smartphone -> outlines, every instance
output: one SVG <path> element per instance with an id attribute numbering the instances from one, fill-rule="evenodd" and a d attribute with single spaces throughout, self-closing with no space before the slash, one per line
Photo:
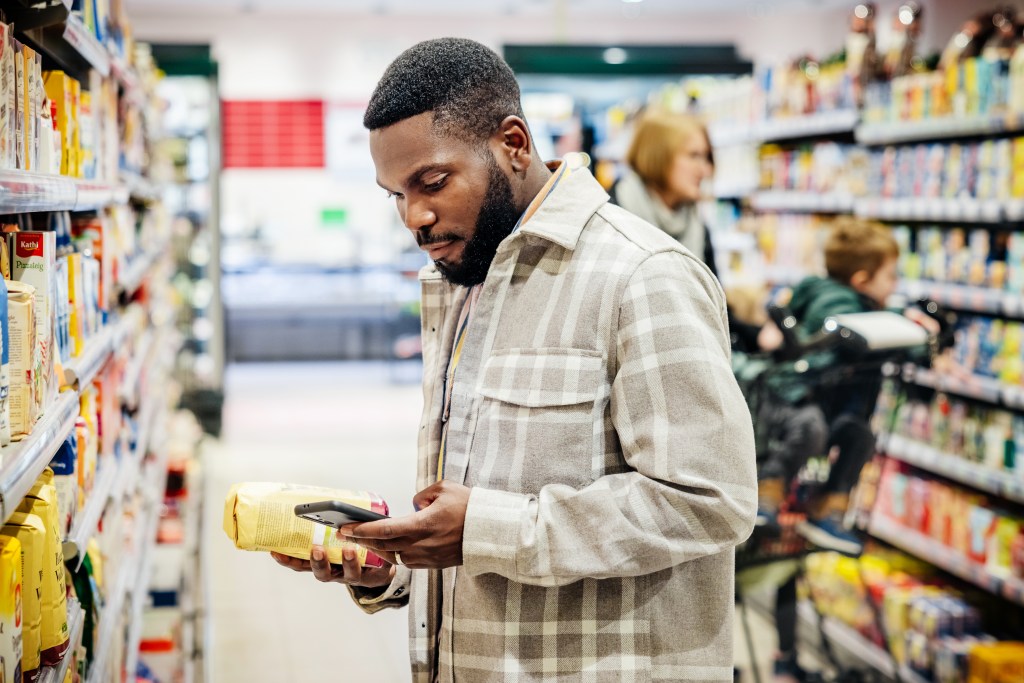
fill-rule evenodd
<path id="1" fill-rule="evenodd" d="M 373 511 L 336 500 L 328 500 L 296 505 L 294 511 L 296 516 L 337 529 L 346 524 L 376 521 L 389 518 L 387 516 Z"/>

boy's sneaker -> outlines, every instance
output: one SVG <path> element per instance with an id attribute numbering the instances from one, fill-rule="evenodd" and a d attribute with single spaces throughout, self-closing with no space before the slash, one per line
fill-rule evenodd
<path id="1" fill-rule="evenodd" d="M 841 516 L 832 515 L 817 519 L 809 519 L 797 525 L 797 532 L 819 549 L 832 550 L 851 557 L 859 557 L 863 551 L 863 543 L 856 534 L 845 528 Z"/>

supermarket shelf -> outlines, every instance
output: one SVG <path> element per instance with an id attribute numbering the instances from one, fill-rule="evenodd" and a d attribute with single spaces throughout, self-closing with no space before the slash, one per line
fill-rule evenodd
<path id="1" fill-rule="evenodd" d="M 57 666 L 44 668 L 40 678 L 40 683 L 63 683 L 67 674 L 73 658 L 73 651 L 76 645 L 81 639 L 84 628 L 85 614 L 78 601 L 70 597 L 67 602 L 68 616 L 69 640 L 70 646 Z"/>
<path id="2" fill-rule="evenodd" d="M 110 497 L 116 480 L 120 471 L 116 458 L 110 454 L 100 458 L 101 465 L 95 477 L 94 486 L 87 500 L 85 507 L 77 517 L 68 537 L 63 546 L 65 559 L 78 558 L 79 567 L 85 556 L 84 550 L 92 537 L 96 533 L 99 521 Z"/>
<path id="3" fill-rule="evenodd" d="M 111 72 L 121 86 L 125 97 L 134 104 L 139 105 L 144 104 L 146 97 L 142 84 L 138 76 L 134 70 L 124 62 L 122 57 L 111 55 Z"/>
<path id="4" fill-rule="evenodd" d="M 1024 503 L 1024 479 L 1020 479 L 1011 473 L 994 469 L 936 449 L 927 444 L 894 434 L 882 434 L 879 439 L 883 452 L 890 457 L 918 468 L 1019 503 Z"/>
<path id="5" fill-rule="evenodd" d="M 1024 605 L 1024 580 L 1008 577 L 999 577 L 987 570 L 985 566 L 972 561 L 950 548 L 918 532 L 890 520 L 879 514 L 874 514 L 869 527 L 869 532 L 874 536 L 888 543 L 994 594 L 999 595 L 1019 605 Z"/>
<path id="6" fill-rule="evenodd" d="M 82 20 L 74 14 L 70 14 L 67 19 L 63 37 L 95 70 L 105 77 L 109 75 L 111 70 L 111 61 L 109 51 L 88 30 Z"/>
<path id="7" fill-rule="evenodd" d="M 1004 383 L 996 379 L 974 375 L 966 379 L 938 373 L 930 369 L 917 367 L 910 370 L 908 379 L 914 384 L 1001 406 L 1013 410 L 1024 410 L 1024 386 L 1016 386 Z"/>
<path id="8" fill-rule="evenodd" d="M 771 119 L 759 122 L 756 127 L 756 136 L 759 141 L 768 142 L 780 140 L 817 137 L 853 133 L 859 121 L 859 112 L 855 110 L 838 110 L 788 118 Z"/>
<path id="9" fill-rule="evenodd" d="M 0 468 L 0 508 L 5 522 L 13 513 L 74 427 L 79 411 L 78 393 L 71 391 L 61 393 L 55 402 L 47 408 L 45 413 L 35 426 L 31 434 L 21 441 L 3 450 L 3 464 Z"/>
<path id="10" fill-rule="evenodd" d="M 136 566 L 132 556 L 123 558 L 119 572 L 107 595 L 107 599 L 102 608 L 92 665 L 86 678 L 86 683 L 108 683 L 104 679 L 101 672 L 105 671 L 107 660 L 110 656 L 114 636 L 114 630 L 117 620 L 116 616 L 121 613 L 129 590 L 129 586 L 135 575 Z"/>
<path id="11" fill-rule="evenodd" d="M 145 370 L 150 361 L 150 355 L 156 341 L 156 333 L 151 329 L 146 329 L 132 359 L 125 371 L 119 394 L 124 404 L 133 410 L 138 407 L 141 381 Z"/>
<path id="12" fill-rule="evenodd" d="M 131 594 L 130 623 L 127 640 L 125 670 L 130 672 L 135 671 L 138 659 L 140 643 L 142 639 L 143 619 L 143 612 L 146 604 L 152 572 L 152 565 L 158 527 L 160 519 L 161 503 L 154 501 L 150 507 L 149 519 L 145 530 L 144 545 L 139 566 L 139 573 Z M 162 479 L 166 480 L 166 462 L 162 462 L 163 475 Z"/>
<path id="13" fill-rule="evenodd" d="M 713 125 L 709 127 L 709 136 L 714 147 L 722 147 L 759 144 L 774 141 L 851 134 L 856 129 L 859 119 L 859 112 L 855 110 L 837 110 L 800 116 L 770 119 L 745 123 L 736 122 L 725 124 Z"/>
<path id="14" fill-rule="evenodd" d="M 821 616 L 821 629 L 832 644 L 886 677 L 894 680 L 896 667 L 893 660 L 887 652 L 866 638 L 854 629 L 840 621 L 828 616 Z M 813 629 L 817 628 L 819 616 L 810 600 L 802 600 L 798 606 L 798 617 Z"/>
<path id="15" fill-rule="evenodd" d="M 978 199 L 969 197 L 957 198 L 931 197 L 887 198 L 859 198 L 854 205 L 854 212 L 860 217 L 891 221 L 926 221 L 980 223 L 998 223 L 1008 220 L 1019 220 L 1024 214 L 1024 207 L 1020 200 Z"/>
<path id="16" fill-rule="evenodd" d="M 799 192 L 793 191 L 762 191 L 754 194 L 751 199 L 751 203 L 754 209 L 760 211 L 785 211 L 805 213 L 849 213 L 853 211 L 855 202 L 852 195 L 832 193 Z"/>
<path id="17" fill-rule="evenodd" d="M 899 290 L 910 299 L 929 298 L 946 307 L 983 314 L 1013 317 L 1020 317 L 1024 312 L 1024 296 L 995 289 L 950 283 L 921 280 L 905 280 L 900 283 Z"/>
<path id="18" fill-rule="evenodd" d="M 86 342 L 85 351 L 81 356 L 72 359 L 64 365 L 65 383 L 76 390 L 81 391 L 91 385 L 95 378 L 111 357 L 115 349 L 115 326 L 108 325 L 91 339 Z"/>
<path id="19" fill-rule="evenodd" d="M 1017 132 L 1024 130 L 1024 119 L 1019 117 L 975 116 L 950 116 L 922 120 L 879 123 L 865 123 L 856 128 L 856 137 L 858 142 L 867 145 L 879 145 L 965 137 L 1005 134 Z"/>
<path id="20" fill-rule="evenodd" d="M 127 268 L 119 284 L 123 293 L 129 296 L 133 295 L 140 287 L 154 265 L 166 251 L 170 244 L 169 240 L 163 242 L 155 248 L 136 257 Z"/>
<path id="21" fill-rule="evenodd" d="M 159 186 L 150 180 L 138 174 L 125 171 L 121 171 L 120 176 L 121 183 L 126 187 L 129 195 L 134 199 L 146 202 L 155 201 L 161 198 L 161 191 Z"/>
<path id="22" fill-rule="evenodd" d="M 0 170 L 0 214 L 48 211 L 89 211 L 112 205 L 127 203 L 128 191 L 125 187 L 96 181 L 17 170 Z"/>
<path id="23" fill-rule="evenodd" d="M 114 205 L 122 205 L 128 202 L 128 191 L 126 187 L 92 181 L 72 179 L 76 189 L 76 197 L 75 204 L 72 210 L 77 211 L 91 211 Z"/>

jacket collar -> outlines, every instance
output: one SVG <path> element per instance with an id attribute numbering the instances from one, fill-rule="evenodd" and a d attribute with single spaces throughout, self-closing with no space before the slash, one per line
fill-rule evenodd
<path id="1" fill-rule="evenodd" d="M 586 167 L 581 155 L 573 155 L 555 164 L 568 163 L 574 165 L 550 191 L 532 216 L 520 228 L 519 232 L 536 236 L 554 243 L 568 250 L 574 249 L 584 228 L 596 211 L 608 201 L 609 196 Z"/>

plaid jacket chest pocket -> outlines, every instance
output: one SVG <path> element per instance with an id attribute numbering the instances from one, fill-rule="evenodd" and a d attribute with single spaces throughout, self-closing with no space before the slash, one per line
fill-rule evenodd
<path id="1" fill-rule="evenodd" d="M 602 419 L 604 399 L 608 394 L 604 357 L 597 351 L 569 348 L 507 349 L 495 352 L 486 360 L 478 389 L 483 399 L 477 424 L 471 463 L 471 485 L 493 486 L 524 493 L 535 493 L 546 484 L 557 483 L 582 488 L 593 481 L 599 441 L 597 437 L 603 433 Z"/>

